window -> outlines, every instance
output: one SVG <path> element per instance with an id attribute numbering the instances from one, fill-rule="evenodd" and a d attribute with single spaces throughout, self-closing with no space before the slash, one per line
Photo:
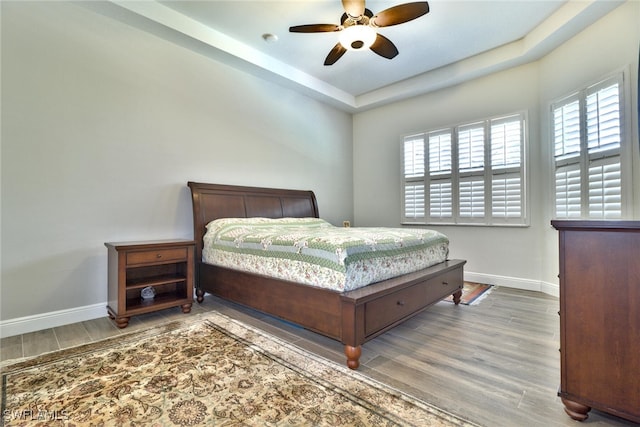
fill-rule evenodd
<path id="1" fill-rule="evenodd" d="M 622 159 L 623 139 L 623 119 L 621 103 L 624 76 L 620 74 L 588 87 L 551 105 L 553 125 L 552 137 L 554 148 L 555 183 L 555 218 L 566 218 L 616 219 L 624 217 L 625 207 L 623 198 Z"/>
<path id="2" fill-rule="evenodd" d="M 403 140 L 403 223 L 432 223 L 498 225 L 513 224 L 526 225 L 525 192 L 525 115 L 520 113 L 407 136 Z"/>

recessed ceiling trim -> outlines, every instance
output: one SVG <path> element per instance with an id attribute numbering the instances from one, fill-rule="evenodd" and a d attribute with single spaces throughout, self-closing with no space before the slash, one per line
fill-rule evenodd
<path id="1" fill-rule="evenodd" d="M 111 4 L 118 5 L 118 12 L 110 11 L 111 16 L 122 20 L 122 10 L 129 12 L 128 21 L 134 16 L 144 19 L 145 25 L 138 26 L 147 31 L 241 70 L 295 90 L 348 112 L 354 113 L 459 84 L 469 80 L 539 59 L 624 2 L 624 0 L 570 0 L 521 39 L 457 62 L 357 96 L 353 95 L 230 37 L 225 34 L 156 1 L 135 2 L 119 0 L 112 0 Z"/>
<path id="2" fill-rule="evenodd" d="M 367 93 L 356 97 L 357 110 L 366 110 L 389 103 L 463 83 L 463 82 L 540 59 L 545 55 L 615 8 L 624 3 L 624 0 L 608 1 L 595 0 L 591 1 L 571 1 L 566 4 L 521 39 L 457 62 Z"/>
<path id="3" fill-rule="evenodd" d="M 271 57 L 216 30 L 161 4 L 154 1 L 135 2 L 127 1 L 111 1 L 116 5 L 165 27 L 166 29 L 178 32 L 191 38 L 196 41 L 204 43 L 214 49 L 231 55 L 250 65 L 274 74 L 324 96 L 332 99 L 344 108 L 351 110 L 355 109 L 355 97 L 325 82 Z"/>

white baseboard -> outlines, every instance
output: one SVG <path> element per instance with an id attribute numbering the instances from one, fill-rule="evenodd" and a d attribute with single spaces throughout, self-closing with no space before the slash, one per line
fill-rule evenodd
<path id="1" fill-rule="evenodd" d="M 526 290 L 537 291 L 557 297 L 559 296 L 559 285 L 540 281 L 503 276 L 493 275 L 481 273 L 477 273 L 465 271 L 464 274 L 464 279 L 467 281 L 480 283 Z"/>
<path id="2" fill-rule="evenodd" d="M 551 295 L 559 298 L 559 286 L 560 285 L 551 283 L 545 282 L 541 282 L 541 290 L 543 293 Z"/>
<path id="3" fill-rule="evenodd" d="M 98 304 L 45 313 L 0 321 L 0 337 L 7 337 L 65 325 L 99 318 L 107 315 L 106 307 L 107 303 L 106 302 Z"/>

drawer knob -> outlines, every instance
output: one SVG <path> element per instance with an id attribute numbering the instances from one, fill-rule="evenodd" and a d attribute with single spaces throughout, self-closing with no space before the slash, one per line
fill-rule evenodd
<path id="1" fill-rule="evenodd" d="M 159 252 L 156 256 L 156 258 L 160 259 L 161 257 L 162 259 L 162 256 Z"/>
<path id="2" fill-rule="evenodd" d="M 443 286 L 447 286 L 450 284 L 448 282 L 444 281 L 442 283 Z"/>
<path id="3" fill-rule="evenodd" d="M 397 300 L 397 305 L 402 306 L 406 305 L 405 304 L 405 301 L 401 300 L 399 300 L 398 302 Z"/>

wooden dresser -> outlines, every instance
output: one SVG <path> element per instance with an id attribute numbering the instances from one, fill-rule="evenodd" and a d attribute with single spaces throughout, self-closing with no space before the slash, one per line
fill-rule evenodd
<path id="1" fill-rule="evenodd" d="M 640 221 L 582 221 L 558 220 L 551 223 L 559 232 L 561 373 L 560 395 L 568 415 L 577 420 L 585 420 L 592 408 L 640 423 Z"/>

